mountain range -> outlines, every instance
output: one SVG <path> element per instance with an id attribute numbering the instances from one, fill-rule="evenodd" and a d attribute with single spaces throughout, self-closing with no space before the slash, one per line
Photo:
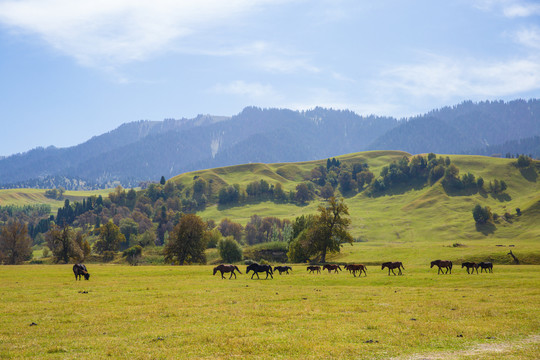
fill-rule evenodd
<path id="1" fill-rule="evenodd" d="M 455 106 L 441 108 L 419 116 L 403 119 L 375 116 L 360 116 L 351 111 L 317 108 L 307 111 L 294 111 L 286 109 L 265 109 L 249 107 L 233 117 L 200 115 L 192 119 L 166 119 L 162 121 L 138 121 L 124 124 L 109 132 L 93 138 L 79 145 L 67 148 L 39 148 L 0 159 L 0 188 L 22 187 L 48 188 L 62 186 L 68 189 L 86 189 L 120 184 L 126 187 L 136 186 L 145 181 L 157 181 L 161 176 L 170 177 L 187 171 L 247 163 L 268 163 L 305 161 L 326 158 L 348 153 L 372 150 L 399 150 L 414 154 L 432 152 L 442 154 L 474 154 L 494 156 L 522 153 L 540 158 L 540 99 L 525 100 L 473 102 L 467 101 Z"/>

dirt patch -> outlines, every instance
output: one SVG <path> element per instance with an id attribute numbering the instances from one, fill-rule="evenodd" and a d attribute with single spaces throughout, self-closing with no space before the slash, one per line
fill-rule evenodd
<path id="1" fill-rule="evenodd" d="M 521 340 L 509 342 L 496 342 L 496 339 L 492 342 L 479 344 L 468 349 L 453 351 L 432 352 L 432 353 L 417 354 L 401 357 L 392 358 L 392 360 L 428 360 L 451 359 L 455 359 L 465 357 L 474 357 L 489 353 L 498 354 L 501 356 L 505 353 L 511 352 L 517 348 L 521 348 L 540 343 L 540 335 L 533 335 Z"/>

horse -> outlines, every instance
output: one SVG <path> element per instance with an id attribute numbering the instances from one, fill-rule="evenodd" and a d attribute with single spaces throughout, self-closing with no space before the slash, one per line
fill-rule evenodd
<path id="1" fill-rule="evenodd" d="M 293 269 L 289 266 L 275 266 L 273 270 L 274 272 L 279 271 L 280 276 L 284 271 L 287 274 L 289 274 L 289 270 L 293 271 L 291 270 Z"/>
<path id="2" fill-rule="evenodd" d="M 361 264 L 352 264 L 348 265 L 345 265 L 345 269 L 348 270 L 356 277 L 356 273 L 357 271 L 359 272 L 359 276 L 361 276 L 361 274 L 363 271 L 366 277 L 367 275 L 366 271 L 367 267 L 365 265 Z"/>
<path id="3" fill-rule="evenodd" d="M 477 264 L 476 265 L 476 270 L 477 270 L 479 266 L 481 269 L 481 274 L 485 268 L 487 273 L 488 272 L 492 273 L 493 271 L 493 264 L 490 262 L 481 262 Z"/>
<path id="4" fill-rule="evenodd" d="M 476 266 L 477 264 L 473 262 L 466 262 L 462 263 L 462 268 L 465 266 L 468 274 L 473 274 L 476 269 L 477 275 L 478 273 L 477 266 Z M 471 269 L 472 269 L 470 273 L 469 270 Z"/>
<path id="5" fill-rule="evenodd" d="M 335 264 L 325 264 L 323 267 L 323 271 L 327 269 L 330 274 L 332 270 L 333 271 L 336 273 L 338 273 L 338 269 L 340 271 L 342 271 L 341 267 L 339 265 Z"/>
<path id="6" fill-rule="evenodd" d="M 269 274 L 273 280 L 273 275 L 272 267 L 269 265 L 261 265 L 257 263 L 254 263 L 247 266 L 246 273 L 248 275 L 249 271 L 253 271 L 251 278 L 252 280 L 255 273 L 257 276 L 259 280 L 260 278 L 258 274 L 260 272 L 266 272 L 266 278 L 267 280 Z"/>
<path id="7" fill-rule="evenodd" d="M 311 272 L 309 273 L 313 273 L 315 272 L 320 273 L 321 271 L 321 267 L 319 266 L 307 266 L 307 271 Z"/>
<path id="8" fill-rule="evenodd" d="M 87 270 L 86 266 L 83 264 L 76 264 L 73 266 L 73 270 L 75 277 L 76 280 L 81 280 L 81 276 L 84 276 L 85 280 L 89 280 L 90 275 Z"/>
<path id="9" fill-rule="evenodd" d="M 222 274 L 230 272 L 231 274 L 229 278 L 230 280 L 234 274 L 236 280 L 236 275 L 235 270 L 239 272 L 238 273 L 242 274 L 237 266 L 233 265 L 226 265 L 222 264 L 215 267 L 214 267 L 213 271 L 213 275 L 215 275 L 220 270 L 222 279 L 226 278 Z"/>
<path id="10" fill-rule="evenodd" d="M 451 273 L 452 267 L 452 263 L 451 261 L 435 260 L 436 261 L 432 261 L 431 264 L 430 268 L 433 268 L 434 265 L 438 266 L 438 274 L 442 273 L 445 274 Z M 446 272 L 444 272 L 443 268 L 447 269 L 446 270 Z"/>
<path id="11" fill-rule="evenodd" d="M 388 275 L 390 275 L 390 271 L 392 271 L 392 272 L 395 276 L 394 269 L 398 268 L 398 275 L 402 275 L 402 273 L 401 268 L 405 269 L 402 263 L 400 262 L 386 262 L 382 264 L 381 270 L 383 270 L 386 266 L 388 269 Z"/>

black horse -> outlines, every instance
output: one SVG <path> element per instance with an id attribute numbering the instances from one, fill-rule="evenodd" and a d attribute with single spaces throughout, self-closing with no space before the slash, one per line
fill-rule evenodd
<path id="1" fill-rule="evenodd" d="M 252 280 L 255 273 L 257 276 L 259 280 L 260 278 L 258 274 L 260 272 L 266 272 L 266 278 L 267 280 L 269 274 L 273 280 L 273 275 L 272 267 L 269 265 L 261 265 L 257 263 L 254 263 L 246 267 L 246 274 L 250 273 L 249 272 L 249 271 L 253 271 L 251 278 Z"/>
<path id="2" fill-rule="evenodd" d="M 481 269 L 481 274 L 485 269 L 487 273 L 488 272 L 492 273 L 493 271 L 493 264 L 490 262 L 481 262 L 476 265 L 476 270 L 477 270 L 479 266 Z"/>
<path id="3" fill-rule="evenodd" d="M 87 270 L 86 266 L 83 264 L 76 264 L 73 266 L 73 270 L 75 277 L 76 280 L 81 280 L 81 276 L 84 276 L 85 280 L 89 280 L 90 275 Z"/>
<path id="4" fill-rule="evenodd" d="M 280 275 L 284 272 L 287 274 L 289 274 L 289 270 L 293 271 L 291 270 L 293 269 L 289 266 L 276 266 L 275 268 L 274 266 L 273 272 L 278 271 Z"/>
<path id="5" fill-rule="evenodd" d="M 478 275 L 477 264 L 473 262 L 466 262 L 462 263 L 462 268 L 464 268 L 465 266 L 468 274 L 473 274 L 476 269 L 476 272 Z M 472 269 L 470 273 L 469 270 L 471 269 Z"/>
<path id="6" fill-rule="evenodd" d="M 388 269 L 388 275 L 390 275 L 390 271 L 395 275 L 394 269 L 398 269 L 398 275 L 402 275 L 401 267 L 402 268 L 404 269 L 402 262 L 386 262 L 382 264 L 381 270 L 383 270 L 386 266 Z"/>
<path id="7" fill-rule="evenodd" d="M 433 268 L 433 266 L 438 266 L 438 274 L 442 273 L 445 274 L 451 273 L 452 267 L 452 261 L 436 260 L 431 262 L 431 267 L 429 268 Z M 444 267 L 446 270 L 445 272 L 443 269 Z"/>

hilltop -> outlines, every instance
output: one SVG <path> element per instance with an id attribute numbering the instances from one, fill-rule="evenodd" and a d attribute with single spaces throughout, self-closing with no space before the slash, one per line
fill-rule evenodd
<path id="1" fill-rule="evenodd" d="M 203 169 L 250 163 L 274 163 L 308 161 L 368 150 L 398 150 L 414 154 L 431 152 L 449 154 L 469 154 L 507 156 L 517 153 L 540 157 L 537 137 L 540 136 L 540 99 L 507 101 L 500 101 L 475 103 L 468 101 L 455 106 L 438 109 L 419 116 L 404 119 L 376 116 L 361 116 L 351 111 L 317 108 L 307 111 L 294 111 L 286 109 L 264 109 L 249 107 L 233 117 L 202 115 L 192 119 L 167 119 L 163 121 L 138 121 L 125 124 L 110 132 L 93 138 L 82 144 L 68 148 L 40 148 L 0 159 L 0 187 L 7 188 L 31 187 L 36 188 L 62 187 L 73 190 L 83 190 L 117 186 L 134 187 L 145 181 L 155 181 L 161 176 L 172 177 L 180 173 Z"/>

